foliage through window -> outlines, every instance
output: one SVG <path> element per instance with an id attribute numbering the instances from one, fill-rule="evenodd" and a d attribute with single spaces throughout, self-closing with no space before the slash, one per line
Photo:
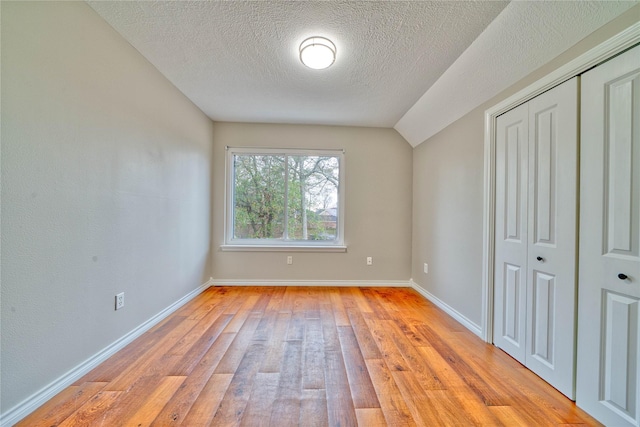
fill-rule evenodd
<path id="1" fill-rule="evenodd" d="M 296 150 L 234 149 L 229 148 L 228 198 L 227 227 L 227 245 L 338 245 L 342 244 L 341 202 L 340 197 L 342 152 L 317 150 Z"/>

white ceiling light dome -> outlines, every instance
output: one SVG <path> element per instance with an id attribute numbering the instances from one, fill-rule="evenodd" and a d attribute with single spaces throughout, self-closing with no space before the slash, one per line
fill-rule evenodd
<path id="1" fill-rule="evenodd" d="M 332 41 L 324 37 L 314 36 L 306 39 L 302 42 L 299 49 L 301 62 L 306 66 L 313 69 L 324 69 L 329 67 L 335 62 L 336 54 L 336 46 Z"/>

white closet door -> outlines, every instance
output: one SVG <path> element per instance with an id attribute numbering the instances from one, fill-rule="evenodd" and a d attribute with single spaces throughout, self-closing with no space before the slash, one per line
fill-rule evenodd
<path id="1" fill-rule="evenodd" d="M 579 313 L 577 403 L 600 421 L 611 426 L 640 426 L 640 420 L 640 280 L 640 47 L 636 47 L 584 74 L 582 80 L 581 205 L 579 276 Z"/>
<path id="2" fill-rule="evenodd" d="M 496 153 L 496 213 L 495 236 L 495 275 L 494 298 L 494 344 L 524 364 L 526 351 L 526 299 L 528 224 L 527 220 L 528 152 L 528 109 L 526 103 L 497 118 Z"/>
<path id="3" fill-rule="evenodd" d="M 577 110 L 578 104 L 577 77 L 500 116 L 497 120 L 496 151 L 496 200 L 494 314 L 494 343 L 570 398 L 575 398 L 576 251 L 577 157 Z"/>
<path id="4" fill-rule="evenodd" d="M 527 327 L 526 366 L 571 399 L 575 399 L 575 369 L 576 279 L 576 222 L 577 218 L 578 98 L 578 78 L 574 78 L 529 101 L 529 153 L 528 221 L 529 239 L 527 262 Z"/>

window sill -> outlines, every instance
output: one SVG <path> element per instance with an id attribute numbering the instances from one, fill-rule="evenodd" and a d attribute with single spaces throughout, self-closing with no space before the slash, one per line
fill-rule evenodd
<path id="1" fill-rule="evenodd" d="M 317 245 L 221 245 L 220 248 L 223 251 L 236 251 L 259 252 L 347 252 L 347 245 L 327 245 L 323 246 Z"/>

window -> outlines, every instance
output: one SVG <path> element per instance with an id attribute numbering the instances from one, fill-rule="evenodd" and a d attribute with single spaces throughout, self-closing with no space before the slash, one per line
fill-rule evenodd
<path id="1" fill-rule="evenodd" d="M 295 150 L 228 148 L 227 157 L 226 237 L 222 250 L 236 250 L 261 248 L 267 250 L 289 249 L 293 248 L 315 250 L 345 250 L 343 239 L 343 152 L 334 150 Z"/>

